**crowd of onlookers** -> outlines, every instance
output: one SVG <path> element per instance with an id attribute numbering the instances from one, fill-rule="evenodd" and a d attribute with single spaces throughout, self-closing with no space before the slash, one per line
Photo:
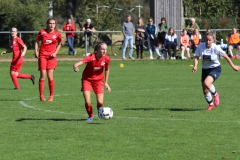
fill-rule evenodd
<path id="1" fill-rule="evenodd" d="M 167 58 L 172 59 L 191 59 L 191 55 L 194 55 L 194 53 L 199 44 L 205 41 L 199 31 L 200 29 L 194 18 L 190 19 L 190 23 L 182 30 L 181 34 L 176 34 L 174 28 L 170 27 L 165 17 L 161 17 L 161 21 L 159 24 L 155 24 L 152 17 L 148 18 L 148 23 L 144 24 L 142 18 L 138 18 L 137 22 L 135 26 L 131 20 L 131 16 L 127 14 L 126 20 L 122 25 L 122 32 L 124 37 L 123 41 L 122 54 L 122 59 L 126 59 L 126 49 L 129 43 L 129 48 L 128 59 L 135 59 L 133 55 L 134 41 L 136 46 L 136 59 L 143 59 L 143 52 L 144 48 L 148 48 L 149 54 L 149 58 L 153 60 L 153 52 L 155 52 L 157 56 L 157 59 L 163 59 Z M 223 46 L 219 46 L 223 48 L 222 49 L 226 50 L 231 58 L 238 58 L 240 54 L 240 36 L 236 28 L 233 28 L 231 33 L 226 36 L 227 45 Z M 85 33 L 89 39 L 91 45 L 91 38 L 92 34 L 95 30 L 94 26 L 91 24 L 91 20 L 87 19 L 82 29 Z M 67 40 L 69 45 L 69 55 L 73 54 L 76 55 L 76 52 L 73 46 L 74 38 L 74 33 L 66 33 Z M 63 27 L 63 31 L 74 31 L 76 30 L 74 25 L 69 18 L 67 22 Z M 237 48 L 237 52 L 234 56 L 233 51 L 233 48 Z M 212 32 L 208 27 L 205 33 Z M 180 56 L 177 56 L 177 51 L 180 51 Z M 88 45 L 87 52 L 90 52 L 90 49 Z"/>
<path id="2" fill-rule="evenodd" d="M 168 59 L 176 59 L 177 51 L 180 50 L 181 54 L 177 58 L 184 59 L 190 59 L 191 57 L 190 51 L 194 56 L 194 53 L 199 44 L 203 42 L 202 36 L 199 31 L 200 29 L 196 22 L 194 18 L 191 19 L 189 24 L 182 31 L 179 38 L 175 32 L 174 28 L 170 27 L 166 20 L 165 16 L 161 18 L 161 22 L 157 25 L 154 23 L 153 18 L 150 17 L 148 20 L 148 24 L 144 26 L 142 18 L 138 18 L 137 24 L 135 26 L 135 32 L 136 58 L 143 58 L 143 49 L 144 41 L 146 41 L 148 46 L 149 54 L 149 58 L 153 60 L 153 51 L 155 51 L 157 55 L 157 59 L 162 59 L 167 58 L 160 53 L 163 52 L 168 52 Z M 134 59 L 132 56 L 133 41 L 134 33 L 134 26 L 131 20 L 131 16 L 127 14 L 126 20 L 122 26 L 122 32 L 124 36 L 124 43 L 122 53 L 122 59 L 126 59 L 125 54 L 126 49 L 128 42 L 130 45 L 129 58 Z M 240 36 L 236 28 L 233 28 L 231 34 L 227 35 L 226 40 L 228 43 L 228 48 L 224 48 L 227 52 L 231 58 L 238 58 L 240 54 Z M 232 52 L 233 47 L 237 49 L 236 57 Z M 209 28 L 205 32 L 213 32 Z M 223 50 L 223 46 L 219 45 Z"/>

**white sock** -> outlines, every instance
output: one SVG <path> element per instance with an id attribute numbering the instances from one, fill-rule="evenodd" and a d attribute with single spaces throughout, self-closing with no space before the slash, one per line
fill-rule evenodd
<path id="1" fill-rule="evenodd" d="M 233 56 L 232 51 L 233 50 L 229 50 L 229 54 L 232 56 Z"/>
<path id="2" fill-rule="evenodd" d="M 213 105 L 213 101 L 211 93 L 209 91 L 209 93 L 204 95 L 204 96 L 206 100 L 209 105 Z"/>
<path id="3" fill-rule="evenodd" d="M 210 93 L 213 95 L 217 94 L 216 93 L 216 90 L 214 85 L 212 84 L 211 88 L 209 88 Z"/>

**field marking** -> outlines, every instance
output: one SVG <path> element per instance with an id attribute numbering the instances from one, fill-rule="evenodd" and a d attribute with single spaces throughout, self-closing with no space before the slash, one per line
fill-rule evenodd
<path id="1" fill-rule="evenodd" d="M 30 98 L 23 100 L 19 101 L 19 103 L 23 106 L 27 108 L 41 111 L 54 113 L 63 114 L 79 115 L 80 115 L 82 114 L 67 113 L 62 111 L 60 111 L 54 110 L 56 111 L 52 110 L 46 110 L 41 108 L 37 108 L 37 107 L 26 104 L 25 101 L 33 100 L 34 99 L 38 99 L 38 97 L 33 97 L 35 98 Z M 65 96 L 69 96 L 72 94 L 64 94 L 60 95 L 54 95 L 57 96 L 63 96 L 61 95 Z"/>
<path id="2" fill-rule="evenodd" d="M 135 117 L 126 117 L 118 116 L 114 116 L 114 118 L 128 119 L 137 120 L 150 120 L 167 121 L 188 121 L 201 123 L 200 122 L 217 123 L 240 123 L 240 121 L 218 121 L 212 120 L 208 121 L 195 119 L 181 119 L 165 118 L 151 118 Z M 52 113 L 64 114 L 73 115 L 83 116 L 87 116 L 87 114 L 81 114 L 71 113 L 67 113 L 62 111 L 52 110 L 47 110 L 26 104 L 25 101 L 34 100 L 32 99 L 36 99 L 39 97 L 33 97 L 35 98 L 30 98 L 23 100 L 19 101 L 19 102 L 22 106 L 27 108 L 36 110 L 41 111 Z M 54 95 L 57 96 L 70 96 L 73 94 L 63 94 L 61 95 Z"/>

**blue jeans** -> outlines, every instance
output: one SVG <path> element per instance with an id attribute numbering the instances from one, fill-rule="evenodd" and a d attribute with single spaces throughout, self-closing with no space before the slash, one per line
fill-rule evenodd
<path id="1" fill-rule="evenodd" d="M 127 36 L 124 38 L 124 42 L 122 50 L 122 58 L 125 58 L 125 54 L 128 43 L 128 41 L 130 45 L 129 56 L 130 57 L 132 58 L 133 46 L 133 36 Z"/>
<path id="2" fill-rule="evenodd" d="M 68 54 L 70 55 L 70 54 L 75 52 L 74 45 L 73 47 L 74 43 L 74 37 L 73 36 L 71 37 L 67 37 L 67 40 L 69 48 Z"/>

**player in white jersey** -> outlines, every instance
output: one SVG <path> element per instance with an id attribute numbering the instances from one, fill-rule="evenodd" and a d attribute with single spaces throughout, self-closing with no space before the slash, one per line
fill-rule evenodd
<path id="1" fill-rule="evenodd" d="M 194 65 L 193 69 L 192 70 L 193 73 L 197 72 L 197 68 L 199 57 L 201 57 L 202 61 L 202 75 L 201 79 L 204 96 L 206 100 L 209 105 L 207 109 L 208 110 L 212 110 L 216 106 L 218 106 L 220 102 L 219 97 L 219 93 L 217 93 L 213 83 L 220 75 L 221 71 L 220 61 L 219 60 L 219 56 L 224 57 L 235 71 L 239 71 L 240 70 L 240 66 L 238 66 L 234 65 L 230 58 L 227 55 L 223 50 L 214 43 L 214 34 L 212 33 L 207 33 L 206 36 L 206 42 L 199 45 L 195 52 Z M 214 97 L 214 104 L 213 101 L 212 94 Z"/>

